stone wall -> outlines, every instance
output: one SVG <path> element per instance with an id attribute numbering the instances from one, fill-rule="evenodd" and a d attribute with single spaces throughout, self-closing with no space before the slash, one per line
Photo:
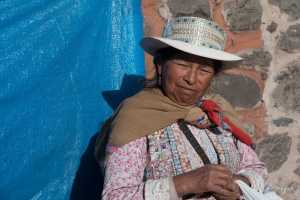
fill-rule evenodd
<path id="1" fill-rule="evenodd" d="M 226 30 L 229 38 L 225 50 L 238 54 L 244 58 L 239 68 L 227 70 L 216 79 L 213 85 L 214 92 L 219 93 L 233 105 L 241 116 L 241 120 L 245 123 L 245 127 L 257 143 L 257 152 L 261 159 L 265 162 L 270 173 L 269 181 L 272 183 L 273 187 L 284 199 L 293 200 L 299 199 L 300 195 L 300 85 L 298 81 L 300 75 L 300 0 L 154 0 L 142 0 L 144 16 L 144 25 L 145 35 L 160 35 L 164 22 L 169 18 L 180 15 L 190 15 L 211 18 Z M 147 72 L 148 79 L 155 73 L 150 56 L 146 56 Z"/>

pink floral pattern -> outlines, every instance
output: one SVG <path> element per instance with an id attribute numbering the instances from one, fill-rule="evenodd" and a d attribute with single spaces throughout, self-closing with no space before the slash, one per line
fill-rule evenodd
<path id="1" fill-rule="evenodd" d="M 144 195 L 143 193 L 144 189 L 144 184 L 143 180 L 144 174 L 144 170 L 146 163 L 147 158 L 146 137 L 139 139 L 122 146 L 122 148 L 110 147 L 107 148 L 108 154 L 107 154 L 105 175 L 103 195 L 102 199 L 120 200 L 131 199 L 142 200 Z"/>
<path id="2" fill-rule="evenodd" d="M 267 169 L 265 167 L 264 163 L 261 162 L 258 158 L 255 152 L 248 146 L 242 143 L 239 143 L 240 155 L 240 156 L 242 160 L 241 165 L 240 163 L 238 174 L 246 176 L 250 181 L 251 183 L 252 188 L 260 192 L 263 192 L 265 187 L 265 181 L 268 177 Z"/>
<path id="3" fill-rule="evenodd" d="M 108 146 L 107 151 L 104 188 L 102 195 L 102 200 L 122 200 L 131 199 L 140 200 L 144 199 L 149 200 L 162 200 L 177 199 L 176 191 L 173 184 L 172 177 L 178 174 L 184 173 L 196 168 L 203 166 L 203 162 L 187 140 L 176 123 L 172 125 L 145 137 L 133 141 L 120 147 Z M 221 130 L 224 134 L 216 135 L 205 129 L 200 129 L 190 126 L 189 127 L 191 131 L 205 151 L 212 163 L 216 163 L 217 159 L 217 153 L 220 155 L 221 163 L 227 165 L 232 172 L 246 176 L 251 181 L 252 187 L 259 191 L 263 191 L 264 187 L 264 181 L 267 176 L 267 172 L 264 164 L 260 162 L 255 152 L 248 146 L 240 142 L 235 144 L 231 133 Z M 215 152 L 212 142 L 216 148 Z M 209 200 L 214 200 L 212 196 Z"/>

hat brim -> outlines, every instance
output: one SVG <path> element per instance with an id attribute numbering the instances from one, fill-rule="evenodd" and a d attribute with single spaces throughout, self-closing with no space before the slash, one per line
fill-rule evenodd
<path id="1" fill-rule="evenodd" d="M 182 51 L 188 53 L 198 56 L 208 58 L 225 62 L 231 62 L 238 61 L 242 60 L 242 58 L 236 55 L 219 50 L 214 49 L 206 47 L 194 46 L 187 43 L 181 41 L 158 37 L 146 37 L 141 40 L 140 44 L 143 49 L 148 53 L 153 56 L 154 56 L 157 51 L 163 48 L 172 47 Z"/>

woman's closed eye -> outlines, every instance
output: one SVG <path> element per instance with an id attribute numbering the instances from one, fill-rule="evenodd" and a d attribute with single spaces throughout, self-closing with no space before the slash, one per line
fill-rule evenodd
<path id="1" fill-rule="evenodd" d="M 194 68 L 199 72 L 197 73 L 204 74 L 209 74 L 214 73 L 213 68 L 204 64 L 200 65 L 201 64 L 195 65 L 193 64 L 185 61 L 183 60 L 171 60 L 171 62 L 173 65 L 183 69 L 190 69 Z"/>
<path id="2" fill-rule="evenodd" d="M 201 72 L 208 73 L 210 74 L 214 72 L 210 69 L 205 67 L 203 67 L 199 68 L 200 73 Z"/>
<path id="3" fill-rule="evenodd" d="M 191 64 L 189 64 L 183 61 L 172 61 L 172 63 L 178 66 L 185 67 L 191 67 Z"/>

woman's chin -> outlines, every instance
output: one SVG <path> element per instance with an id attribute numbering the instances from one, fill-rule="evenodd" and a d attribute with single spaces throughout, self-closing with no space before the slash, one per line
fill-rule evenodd
<path id="1" fill-rule="evenodd" d="M 182 98 L 176 102 L 179 103 L 177 104 L 184 106 L 191 106 L 196 104 L 197 103 L 197 99 L 189 97 L 185 98 Z"/>
<path id="2" fill-rule="evenodd" d="M 200 96 L 195 94 L 196 93 L 183 93 L 179 96 L 178 101 L 177 103 L 181 105 L 195 105 L 200 98 Z"/>

